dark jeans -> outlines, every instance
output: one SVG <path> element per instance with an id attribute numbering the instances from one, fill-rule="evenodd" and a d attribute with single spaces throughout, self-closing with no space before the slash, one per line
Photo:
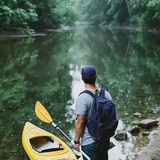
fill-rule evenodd
<path id="1" fill-rule="evenodd" d="M 88 145 L 82 146 L 82 151 L 84 151 L 91 159 L 92 160 L 108 160 L 108 152 L 110 144 L 110 140 L 103 140 L 105 141 L 95 142 L 93 143 Z M 83 155 L 83 160 L 88 160 L 84 157 Z"/>

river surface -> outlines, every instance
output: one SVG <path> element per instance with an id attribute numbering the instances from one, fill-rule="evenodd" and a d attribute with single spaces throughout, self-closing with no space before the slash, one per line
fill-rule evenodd
<path id="1" fill-rule="evenodd" d="M 97 71 L 97 85 L 104 88 L 109 91 L 116 105 L 117 112 L 117 116 L 119 120 L 118 133 L 127 133 L 127 141 L 116 141 L 113 137 L 111 140 L 116 146 L 109 151 L 110 160 L 130 160 L 134 159 L 136 153 L 142 150 L 149 142 L 154 130 L 152 129 L 146 131 L 152 133 L 148 136 L 142 136 L 143 129 L 137 136 L 132 136 L 129 131 L 133 127 L 140 121 L 147 118 L 155 119 L 159 118 L 159 114 L 152 114 L 150 110 L 160 106 L 160 45 L 159 47 L 160 36 L 150 33 L 125 30 L 111 30 L 90 26 L 83 25 L 72 28 L 68 28 L 62 31 L 51 31 L 45 32 L 45 36 L 26 38 L 0 38 L 0 95 L 1 93 L 0 102 L 0 159 L 7 160 L 24 160 L 26 156 L 21 143 L 21 136 L 25 122 L 29 121 L 34 124 L 56 135 L 66 142 L 65 138 L 58 133 L 51 125 L 43 122 L 38 119 L 34 112 L 35 102 L 39 101 L 47 108 L 53 119 L 68 136 L 72 138 L 74 133 L 74 125 L 75 121 L 74 108 L 75 100 L 78 95 L 84 88 L 81 78 L 80 71 L 81 67 L 88 64 L 96 66 Z M 133 116 L 134 113 L 139 113 L 143 116 L 137 117 Z"/>

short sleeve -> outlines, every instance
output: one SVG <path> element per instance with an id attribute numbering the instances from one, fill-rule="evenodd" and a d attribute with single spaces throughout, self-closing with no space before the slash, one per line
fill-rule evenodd
<path id="1" fill-rule="evenodd" d="M 109 92 L 105 91 L 105 97 L 110 100 L 113 101 L 111 96 Z"/>
<path id="2" fill-rule="evenodd" d="M 84 94 L 82 94 L 78 96 L 76 100 L 75 107 L 75 113 L 78 115 L 86 115 L 87 113 L 87 106 L 84 96 Z"/>

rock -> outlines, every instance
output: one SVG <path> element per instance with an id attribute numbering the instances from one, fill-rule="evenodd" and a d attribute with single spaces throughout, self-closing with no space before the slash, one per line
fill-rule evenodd
<path id="1" fill-rule="evenodd" d="M 127 138 L 127 133 L 118 133 L 113 137 L 118 141 L 125 141 Z"/>
<path id="2" fill-rule="evenodd" d="M 150 132 L 143 132 L 142 135 L 145 136 L 149 136 L 150 134 Z"/>
<path id="3" fill-rule="evenodd" d="M 138 117 L 142 117 L 142 114 L 137 112 L 133 114 L 133 116 Z"/>
<path id="4" fill-rule="evenodd" d="M 110 142 L 110 146 L 109 149 L 111 149 L 116 146 L 115 145 L 113 142 Z"/>
<path id="5" fill-rule="evenodd" d="M 138 125 L 139 121 L 133 121 L 131 122 L 135 125 Z"/>
<path id="6" fill-rule="evenodd" d="M 155 107 L 157 108 L 151 109 L 151 113 L 156 114 L 160 114 L 160 107 Z"/>
<path id="7" fill-rule="evenodd" d="M 158 120 L 149 119 L 145 119 L 141 121 L 138 125 L 140 127 L 145 129 L 149 129 L 152 128 L 152 127 L 157 125 L 158 121 Z"/>
<path id="8" fill-rule="evenodd" d="M 136 135 L 140 132 L 140 128 L 137 126 L 133 127 L 130 131 L 130 133 L 133 135 L 137 134 Z"/>

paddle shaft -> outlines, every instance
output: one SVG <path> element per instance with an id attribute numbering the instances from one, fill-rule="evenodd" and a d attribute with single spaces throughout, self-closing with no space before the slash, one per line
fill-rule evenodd
<path id="1" fill-rule="evenodd" d="M 74 144 L 70 139 L 59 127 L 57 127 L 59 126 L 54 123 L 52 118 L 48 112 L 42 104 L 38 101 L 37 100 L 35 107 L 35 112 L 38 118 L 42 120 L 44 122 L 48 123 L 52 123 L 52 124 L 55 128 L 56 129 L 64 136 L 65 136 L 65 137 L 73 146 Z M 90 159 L 81 149 L 80 151 L 84 157 L 86 157 L 87 160 L 91 160 Z"/>
<path id="2" fill-rule="evenodd" d="M 72 145 L 74 145 L 74 144 L 68 136 L 57 126 L 59 125 L 56 125 L 52 120 L 52 124 L 55 128 L 56 129 L 70 142 L 71 142 Z M 91 159 L 87 156 L 89 155 L 86 155 L 81 149 L 80 151 L 85 158 L 89 160 Z"/>
<path id="3" fill-rule="evenodd" d="M 52 124 L 55 128 L 56 129 L 62 134 L 64 135 L 66 139 L 70 142 L 72 142 L 68 136 L 57 126 L 59 125 L 56 125 L 52 120 Z"/>

